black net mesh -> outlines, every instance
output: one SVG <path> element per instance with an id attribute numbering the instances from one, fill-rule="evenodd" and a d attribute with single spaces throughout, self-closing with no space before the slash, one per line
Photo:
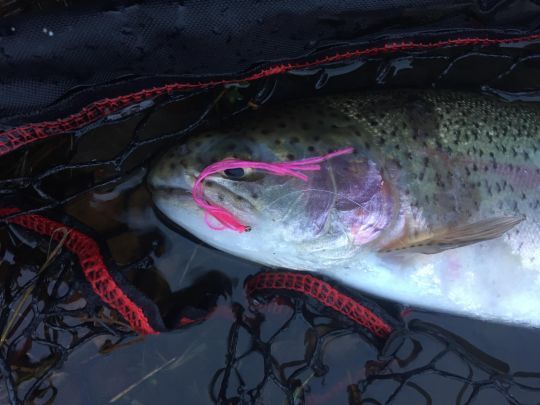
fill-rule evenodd
<path id="1" fill-rule="evenodd" d="M 11 16 L 0 23 L 0 191 L 3 207 L 18 208 L 2 214 L 0 278 L 0 365 L 2 402 L 19 403 L 116 403 L 184 400 L 188 403 L 393 403 L 538 404 L 540 383 L 534 359 L 508 358 L 494 348 L 514 346 L 517 333 L 528 353 L 535 348 L 536 332 L 412 311 L 401 324 L 401 308 L 376 300 L 374 312 L 391 322 L 394 330 L 388 339 L 375 338 L 368 330 L 306 295 L 281 291 L 261 291 L 246 296 L 242 281 L 260 270 L 258 266 L 224 257 L 157 219 L 143 181 L 154 154 L 199 129 L 218 126 L 224 121 L 265 104 L 337 92 L 381 88 L 457 88 L 483 92 L 511 100 L 537 101 L 539 88 L 538 4 L 534 1 L 279 2 L 112 2 L 104 3 L 16 1 L 0 3 L 0 14 Z M 94 241 L 112 278 L 142 310 L 155 330 L 187 329 L 140 340 L 119 311 L 106 305 L 89 283 L 77 250 L 66 248 L 74 229 Z M 16 223 L 15 218 L 35 213 L 65 225 L 54 228 L 55 238 Z M 491 346 L 468 330 L 484 330 L 495 343 Z M 89 397 L 83 398 L 72 387 L 87 387 Z M 369 301 L 356 293 L 345 292 L 361 304 Z"/>
<path id="2" fill-rule="evenodd" d="M 212 338 L 192 327 L 182 333 L 192 343 L 176 350 L 182 355 L 159 358 L 159 364 L 141 372 L 142 376 L 127 382 L 116 382 L 112 373 L 93 375 L 90 368 L 82 374 L 96 383 L 114 387 L 107 399 L 123 403 L 143 396 L 131 391 L 144 384 L 150 373 L 157 381 L 176 382 L 175 388 L 167 387 L 175 396 L 200 403 L 326 403 L 330 401 L 349 404 L 433 403 L 485 404 L 492 403 L 531 404 L 537 402 L 540 388 L 540 373 L 513 369 L 509 364 L 486 353 L 463 338 L 429 321 L 422 313 L 408 314 L 405 327 L 396 323 L 394 332 L 384 341 L 374 341 L 363 329 L 317 303 L 301 295 L 261 293 L 246 300 L 225 300 L 207 322 L 208 332 L 221 334 Z M 115 315 L 97 308 L 87 301 L 85 289 L 68 287 L 77 285 L 70 256 L 60 254 L 37 276 L 38 268 L 29 266 L 8 274 L 19 280 L 27 273 L 25 282 L 5 282 L 3 298 L 10 300 L 1 313 L 4 327 L 2 359 L 3 401 L 13 403 L 54 403 L 60 388 L 67 390 L 59 376 L 69 355 L 77 357 L 77 367 L 86 367 L 94 358 L 113 358 L 128 347 L 143 349 L 146 342 L 134 337 L 125 323 Z M 183 365 L 191 370 L 210 365 L 207 378 L 195 394 L 186 375 L 178 371 L 191 355 L 198 366 Z M 215 344 L 219 347 L 217 353 L 194 346 L 194 342 Z M 396 308 L 387 303 L 378 310 L 396 314 Z M 97 393 L 108 390 L 99 386 L 92 386 Z M 14 310 L 19 315 L 12 324 Z M 353 295 L 360 303 L 364 297 Z M 175 340 L 182 342 L 178 334 Z M 81 358 L 78 351 L 86 355 Z"/>
<path id="3" fill-rule="evenodd" d="M 371 309 L 393 329 L 389 336 L 377 337 L 360 325 L 305 294 L 280 289 L 276 290 L 245 288 L 242 281 L 257 269 L 238 260 L 220 261 L 229 274 L 209 270 L 217 253 L 165 230 L 139 233 L 135 238 L 120 224 L 99 234 L 112 247 L 116 262 L 133 262 L 123 269 L 114 268 L 159 304 L 161 312 L 171 326 L 187 317 L 197 324 L 184 323 L 185 330 L 142 340 L 134 334 L 124 319 L 98 301 L 81 275 L 80 266 L 69 252 L 61 253 L 62 241 L 55 243 L 14 226 L 3 237 L 1 338 L 2 394 L 6 403 L 51 403 L 77 398 L 70 386 L 80 387 L 88 379 L 91 389 L 89 403 L 146 401 L 157 395 L 161 403 L 180 397 L 191 403 L 328 403 L 444 403 L 477 404 L 497 403 L 536 404 L 540 388 L 540 375 L 533 355 L 524 360 L 518 355 L 524 347 L 535 348 L 536 332 L 404 309 L 392 303 L 372 300 L 326 280 L 342 294 Z M 176 256 L 182 274 L 191 266 L 194 276 L 185 288 L 173 293 L 168 289 L 174 282 L 166 282 L 154 271 L 160 259 L 169 259 Z M 182 245 L 181 256 L 173 250 L 147 260 L 169 244 Z M 490 345 L 482 339 L 481 330 L 494 342 Z M 129 252 L 114 248 L 115 243 L 123 248 L 130 247 Z M 178 277 L 179 269 L 174 265 L 174 277 Z M 138 258 L 131 256 L 136 245 Z M 479 345 L 492 347 L 487 350 L 480 349 Z M 76 380 L 78 372 L 84 380 Z M 118 380 L 117 373 L 126 377 Z"/>
<path id="4" fill-rule="evenodd" d="M 115 345 L 120 344 L 132 333 L 125 321 L 105 307 L 92 305 L 88 300 L 88 287 L 79 285 L 80 275 L 76 275 L 78 268 L 69 252 L 62 252 L 62 242 L 48 244 L 49 240 L 39 241 L 27 234 L 32 243 L 24 244 L 16 243 L 13 255 L 5 254 L 1 267 L 2 286 L 0 322 L 2 332 L 0 339 L 2 348 L 1 369 L 3 383 L 2 392 L 2 403 L 55 403 L 57 388 L 50 382 L 51 374 L 62 365 L 73 351 L 100 336 L 105 336 L 106 340 L 101 342 L 100 352 L 106 353 Z M 14 242 L 7 240 L 3 234 L 3 247 Z M 57 232 L 65 232 L 64 228 Z"/>
<path id="5" fill-rule="evenodd" d="M 241 307 L 234 308 L 235 318 L 228 336 L 228 349 L 225 366 L 217 371 L 211 386 L 212 400 L 216 403 L 271 403 L 276 400 L 267 393 L 275 394 L 274 390 L 280 391 L 287 404 L 333 402 L 355 404 L 430 404 L 434 403 L 476 404 L 503 403 L 516 404 L 537 403 L 540 389 L 540 373 L 513 370 L 506 362 L 489 355 L 459 336 L 435 324 L 418 319 L 409 320 L 405 329 L 399 329 L 386 340 L 386 345 L 379 350 L 372 346 L 366 348 L 365 334 L 344 325 L 343 320 L 321 316 L 320 308 L 313 308 L 302 300 L 279 299 L 248 313 Z M 289 339 L 291 329 L 295 331 L 301 343 L 295 356 L 284 357 L 281 345 Z M 258 368 L 245 369 L 243 361 L 258 355 L 263 360 Z M 269 334 L 263 322 L 280 318 L 283 322 Z M 238 343 L 242 335 L 249 335 L 249 343 Z"/>

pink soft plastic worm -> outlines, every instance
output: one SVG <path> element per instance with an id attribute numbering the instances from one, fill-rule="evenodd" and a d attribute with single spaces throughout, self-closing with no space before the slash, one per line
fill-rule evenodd
<path id="1" fill-rule="evenodd" d="M 198 176 L 193 186 L 192 191 L 193 198 L 196 204 L 204 210 L 205 214 L 205 221 L 209 227 L 216 230 L 231 229 L 240 232 L 245 232 L 250 230 L 251 228 L 239 222 L 229 211 L 222 207 L 211 204 L 205 200 L 204 196 L 203 181 L 210 175 L 229 169 L 242 168 L 247 168 L 263 170 L 279 176 L 290 176 L 295 177 L 303 181 L 307 181 L 308 177 L 300 171 L 319 171 L 321 163 L 337 156 L 353 153 L 354 148 L 348 147 L 322 156 L 287 162 L 268 163 L 235 159 L 226 159 L 207 166 Z M 215 225 L 210 222 L 209 215 L 215 218 L 221 225 Z"/>

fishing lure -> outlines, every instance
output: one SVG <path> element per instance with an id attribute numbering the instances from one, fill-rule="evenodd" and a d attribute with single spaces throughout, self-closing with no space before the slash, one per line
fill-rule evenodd
<path id="1" fill-rule="evenodd" d="M 288 162 L 262 162 L 233 159 L 229 158 L 212 164 L 203 169 L 195 181 L 192 190 L 193 199 L 198 206 L 204 210 L 205 214 L 205 222 L 211 228 L 217 230 L 231 229 L 240 232 L 247 232 L 251 230 L 251 227 L 243 224 L 229 211 L 223 207 L 211 203 L 206 200 L 204 196 L 204 180 L 211 175 L 231 169 L 247 168 L 254 169 L 263 170 L 278 176 L 291 176 L 307 182 L 308 178 L 302 171 L 318 171 L 321 169 L 320 164 L 335 157 L 353 153 L 355 148 L 349 147 L 326 154 L 322 156 L 314 157 Z M 222 225 L 215 225 L 210 222 L 209 215 L 215 218 Z"/>

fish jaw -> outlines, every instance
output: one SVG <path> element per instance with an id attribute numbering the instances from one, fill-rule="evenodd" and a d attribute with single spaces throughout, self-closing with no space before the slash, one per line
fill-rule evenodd
<path id="1" fill-rule="evenodd" d="M 170 220 L 209 245 L 217 249 L 242 258 L 270 266 L 279 267 L 286 266 L 293 269 L 301 269 L 301 263 L 296 267 L 283 259 L 290 253 L 287 247 L 287 243 L 274 243 L 285 239 L 279 227 L 269 226 L 258 215 L 251 215 L 245 210 L 241 212 L 237 207 L 239 200 L 227 187 L 219 183 L 219 179 L 213 179 L 212 186 L 205 188 L 205 199 L 214 204 L 218 204 L 234 211 L 234 215 L 239 215 L 241 220 L 250 224 L 252 231 L 242 233 L 231 229 L 219 229 L 221 224 L 214 218 L 206 214 L 204 210 L 195 203 L 192 192 L 195 177 L 181 173 L 174 175 L 166 170 L 167 162 L 160 161 L 149 174 L 147 181 L 156 208 L 166 217 Z M 234 201 L 234 205 L 227 205 L 225 200 Z M 266 247 L 261 255 L 261 243 Z M 249 207 L 254 210 L 253 206 Z"/>
<path id="2" fill-rule="evenodd" d="M 204 213 L 193 201 L 186 198 L 179 199 L 174 201 L 155 195 L 154 202 L 159 211 L 173 222 L 181 227 L 205 243 L 219 250 L 256 263 L 272 267 L 285 267 L 295 270 L 303 270 L 307 257 L 296 249 L 294 245 L 284 241 L 283 235 L 276 235 L 276 232 L 281 232 L 279 228 L 272 231 L 258 220 L 249 232 L 239 232 L 229 229 L 216 230 L 211 228 L 205 220 Z M 261 246 L 265 246 L 265 250 L 261 250 Z M 292 260 L 286 259 L 292 256 Z"/>

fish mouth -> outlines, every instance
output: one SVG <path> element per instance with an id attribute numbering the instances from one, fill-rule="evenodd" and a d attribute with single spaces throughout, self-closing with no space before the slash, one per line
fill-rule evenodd
<path id="1" fill-rule="evenodd" d="M 187 190 L 183 188 L 173 187 L 169 186 L 155 185 L 149 182 L 148 186 L 149 190 L 154 197 L 169 198 L 177 198 L 182 199 L 189 198 L 193 198 L 191 190 Z"/>
<path id="2" fill-rule="evenodd" d="M 186 199 L 193 200 L 193 195 L 192 190 L 188 190 L 184 188 L 162 185 L 156 185 L 149 182 L 148 187 L 153 197 L 163 199 L 186 200 Z M 243 197 L 233 192 L 227 188 L 219 185 L 214 186 L 214 195 L 210 193 L 205 193 L 205 198 L 211 203 L 217 205 L 223 205 L 226 196 L 230 201 L 235 200 L 239 203 L 241 201 L 244 207 L 253 210 L 257 209 L 254 204 Z M 221 194 L 221 197 L 216 196 Z"/>

